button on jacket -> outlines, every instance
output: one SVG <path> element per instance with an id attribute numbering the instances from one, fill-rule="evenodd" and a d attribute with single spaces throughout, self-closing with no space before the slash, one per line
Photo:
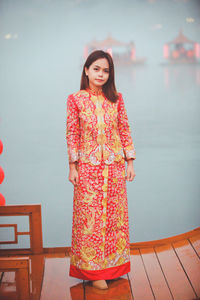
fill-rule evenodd
<path id="1" fill-rule="evenodd" d="M 66 134 L 67 145 L 69 162 L 82 161 L 96 165 L 100 164 L 102 160 L 107 164 L 110 164 L 114 161 L 120 161 L 123 159 L 127 160 L 131 158 L 136 159 L 136 154 L 131 134 L 131 130 L 129 125 L 127 113 L 125 107 L 123 98 L 121 93 L 118 93 L 118 100 L 114 103 L 108 100 L 102 92 L 97 95 L 93 90 L 89 89 L 79 91 L 68 96 L 67 101 L 67 111 Z"/>

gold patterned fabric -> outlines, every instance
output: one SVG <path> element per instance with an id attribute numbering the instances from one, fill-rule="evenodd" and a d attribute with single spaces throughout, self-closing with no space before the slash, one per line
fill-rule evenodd
<path id="1" fill-rule="evenodd" d="M 120 94 L 116 103 L 111 102 L 102 94 L 96 95 L 90 90 L 82 90 L 77 93 L 73 94 L 68 97 L 67 108 L 67 139 L 69 162 L 78 161 L 77 167 L 78 175 L 78 185 L 74 186 L 73 209 L 72 240 L 70 258 L 70 268 L 69 275 L 76 278 L 92 280 L 116 278 L 130 271 L 130 254 L 129 231 L 128 209 L 127 192 L 126 187 L 125 160 L 131 158 L 135 159 L 135 152 L 130 129 L 122 95 Z"/>
<path id="2" fill-rule="evenodd" d="M 119 98 L 116 103 L 113 103 L 106 98 L 102 92 L 100 95 L 95 95 L 91 90 L 87 89 L 88 90 L 80 90 L 79 92 L 69 95 L 67 102 L 67 113 L 66 136 L 67 141 L 69 162 L 79 161 L 80 160 L 84 162 L 90 162 L 94 165 L 98 165 L 103 160 L 106 164 L 110 164 L 114 161 L 120 161 L 123 157 L 126 161 L 131 158 L 135 160 L 136 154 L 131 135 L 131 130 L 128 122 L 128 118 L 123 98 L 121 93 L 119 93 Z"/>

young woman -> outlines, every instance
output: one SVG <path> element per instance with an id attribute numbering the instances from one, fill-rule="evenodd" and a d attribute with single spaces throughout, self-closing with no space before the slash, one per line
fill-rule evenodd
<path id="1" fill-rule="evenodd" d="M 96 50 L 89 55 L 83 67 L 80 90 L 68 96 L 67 103 L 67 111 L 66 134 L 69 164 L 69 181 L 74 185 L 72 238 L 69 275 L 84 280 L 92 280 L 93 286 L 102 289 L 108 288 L 105 280 L 117 278 L 130 272 L 130 256 L 128 206 L 126 184 L 126 180 L 132 181 L 135 176 L 133 165 L 133 161 L 136 155 L 130 128 L 122 94 L 116 91 L 114 79 L 114 67 L 112 58 L 110 54 L 101 50 Z M 125 160 L 127 164 L 127 170 L 125 166 Z"/>

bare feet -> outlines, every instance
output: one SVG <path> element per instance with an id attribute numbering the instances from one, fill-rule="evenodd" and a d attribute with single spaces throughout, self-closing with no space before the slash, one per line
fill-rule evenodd
<path id="1" fill-rule="evenodd" d="M 108 289 L 108 286 L 105 280 L 94 280 L 96 281 L 92 281 L 93 288 L 94 287 L 95 287 L 99 289 Z"/>

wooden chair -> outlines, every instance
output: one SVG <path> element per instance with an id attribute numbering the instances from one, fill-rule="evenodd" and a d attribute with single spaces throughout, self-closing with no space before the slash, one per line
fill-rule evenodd
<path id="1" fill-rule="evenodd" d="M 30 300 L 30 282 L 29 273 L 30 275 L 29 268 L 29 257 L 0 257 L 0 271 L 3 272 L 8 272 L 15 271 L 16 273 L 16 288 L 17 294 L 20 300 Z M 13 299 L 12 295 L 9 295 L 6 293 L 6 297 L 9 297 L 9 299 Z M 2 298 L 5 295 L 5 294 L 2 294 Z M 0 294 L 0 299 L 1 297 L 1 292 Z"/>

